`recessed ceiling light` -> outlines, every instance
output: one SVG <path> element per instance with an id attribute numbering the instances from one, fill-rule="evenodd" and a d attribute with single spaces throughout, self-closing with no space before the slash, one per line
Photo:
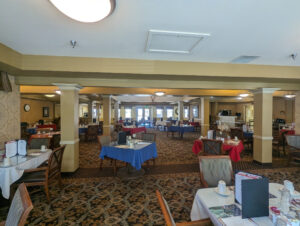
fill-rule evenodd
<path id="1" fill-rule="evenodd" d="M 54 94 L 45 94 L 45 96 L 51 98 L 55 96 Z"/>
<path id="2" fill-rule="evenodd" d="M 56 90 L 55 92 L 60 95 L 61 93 L 61 91 L 60 90 Z"/>
<path id="3" fill-rule="evenodd" d="M 243 93 L 245 94 L 241 94 L 238 96 L 243 97 L 248 97 L 250 95 L 247 93 Z"/>
<path id="4" fill-rule="evenodd" d="M 148 94 L 135 94 L 135 96 L 140 97 L 148 97 L 152 95 Z"/>
<path id="5" fill-rule="evenodd" d="M 113 11 L 115 7 L 115 0 L 60 0 L 49 0 L 57 9 L 67 16 L 76 21 L 88 23 L 97 22 L 101 20 L 110 15 Z"/>
<path id="6" fill-rule="evenodd" d="M 297 95 L 291 94 L 286 94 L 285 97 L 288 98 L 293 98 Z"/>
<path id="7" fill-rule="evenodd" d="M 156 97 L 157 96 L 161 96 L 165 95 L 165 92 L 155 92 Z"/>
<path id="8" fill-rule="evenodd" d="M 238 100 L 242 100 L 242 97 L 237 97 Z"/>

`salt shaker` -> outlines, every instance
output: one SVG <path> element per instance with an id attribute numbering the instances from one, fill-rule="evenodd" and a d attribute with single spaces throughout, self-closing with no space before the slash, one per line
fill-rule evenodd
<path id="1" fill-rule="evenodd" d="M 290 204 L 291 194 L 290 196 L 290 191 L 284 187 L 281 191 L 281 195 L 280 208 L 281 212 L 284 212 L 282 213 L 287 214 L 289 212 Z"/>

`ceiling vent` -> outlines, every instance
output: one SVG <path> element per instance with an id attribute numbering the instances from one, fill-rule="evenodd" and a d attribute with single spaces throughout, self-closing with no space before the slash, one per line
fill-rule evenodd
<path id="1" fill-rule="evenodd" d="M 231 63 L 244 64 L 246 64 L 260 57 L 258 56 L 249 56 L 243 55 L 245 56 L 240 56 L 232 60 Z"/>
<path id="2" fill-rule="evenodd" d="M 154 30 L 150 30 L 148 36 L 147 44 L 146 49 L 148 52 L 169 53 L 174 53 L 189 54 L 196 47 L 199 42 L 206 38 L 210 36 L 210 34 L 197 33 L 183 32 L 172 31 Z"/>

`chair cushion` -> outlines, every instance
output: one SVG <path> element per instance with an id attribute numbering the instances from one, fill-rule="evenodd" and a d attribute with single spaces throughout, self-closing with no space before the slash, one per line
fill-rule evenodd
<path id="1" fill-rule="evenodd" d="M 36 172 L 24 173 L 22 177 L 16 182 L 18 183 L 22 183 L 22 182 L 26 183 L 35 182 L 41 182 L 45 181 L 45 171 L 40 171 Z"/>
<path id="2" fill-rule="evenodd" d="M 228 186 L 232 185 L 232 167 L 230 159 L 219 159 L 215 158 L 217 159 L 202 159 L 201 162 L 200 169 L 203 175 L 204 179 L 207 183 L 209 187 L 217 187 L 218 185 L 219 180 L 221 180 L 225 181 L 226 185 Z"/>

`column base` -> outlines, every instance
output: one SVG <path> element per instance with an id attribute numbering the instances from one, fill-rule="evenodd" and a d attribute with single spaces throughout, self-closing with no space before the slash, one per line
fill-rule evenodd
<path id="1" fill-rule="evenodd" d="M 253 163 L 263 166 L 270 167 L 272 166 L 272 163 L 262 163 L 258 161 L 254 160 L 253 159 Z"/>
<path id="2" fill-rule="evenodd" d="M 61 141 L 61 145 L 62 145 L 66 144 L 66 148 L 65 148 L 63 156 L 61 172 L 75 172 L 79 167 L 79 139 L 77 139 L 73 141 Z"/>

